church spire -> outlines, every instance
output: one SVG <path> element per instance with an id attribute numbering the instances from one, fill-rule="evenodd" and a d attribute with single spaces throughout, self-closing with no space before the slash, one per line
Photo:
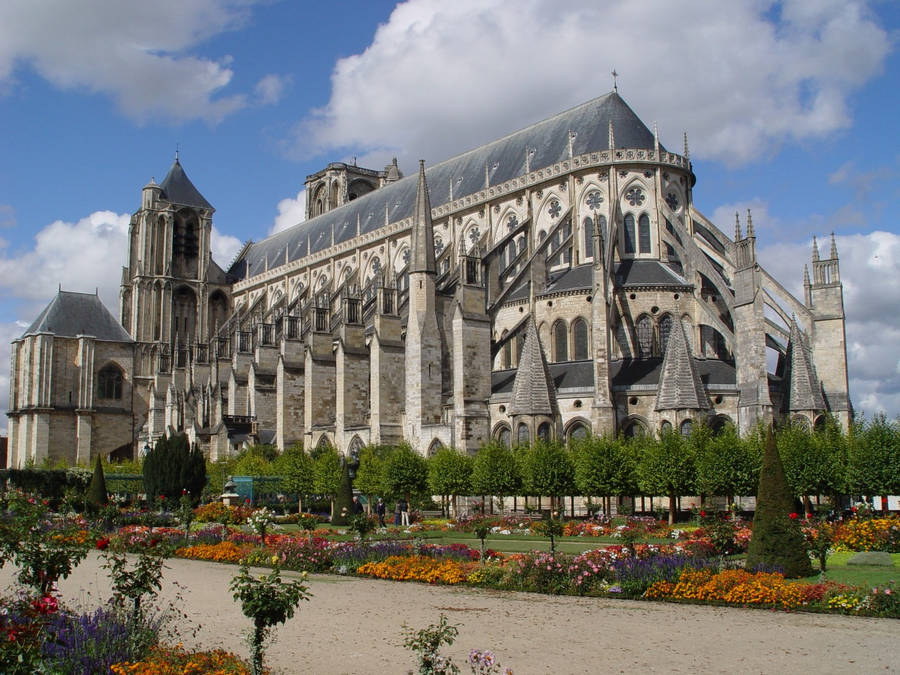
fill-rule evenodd
<path id="1" fill-rule="evenodd" d="M 529 315 L 525 328 L 525 339 L 521 354 L 508 408 L 510 415 L 553 415 L 555 398 L 555 386 L 549 372 L 534 320 L 533 315 Z"/>
<path id="2" fill-rule="evenodd" d="M 802 333 L 794 317 L 792 317 L 790 327 L 790 336 L 786 353 L 787 361 L 783 382 L 785 386 L 784 399 L 785 403 L 784 408 L 788 411 L 816 411 L 825 409 L 825 401 Z"/>
<path id="3" fill-rule="evenodd" d="M 709 400 L 705 389 L 690 353 L 690 347 L 681 321 L 673 320 L 661 369 L 656 405 L 656 410 L 703 410 L 709 408 Z"/>
<path id="4" fill-rule="evenodd" d="M 739 220 L 739 212 L 735 211 L 735 230 L 734 241 L 736 242 L 742 239 L 741 227 Z"/>
<path id="5" fill-rule="evenodd" d="M 812 259 L 814 263 L 820 260 L 820 254 L 816 236 L 814 234 L 813 238 L 812 253 Z"/>
<path id="6" fill-rule="evenodd" d="M 830 248 L 830 259 L 834 260 L 838 260 L 838 253 L 836 245 L 835 237 L 834 232 L 831 233 Z"/>
<path id="7" fill-rule="evenodd" d="M 419 176 L 412 233 L 412 255 L 409 272 L 425 272 L 434 274 L 436 269 L 434 249 L 433 226 L 430 199 L 425 176 L 424 160 L 420 160 Z"/>
<path id="8" fill-rule="evenodd" d="M 747 212 L 747 236 L 753 238 L 751 237 L 755 237 L 755 233 L 752 218 L 751 210 L 748 207 Z"/>

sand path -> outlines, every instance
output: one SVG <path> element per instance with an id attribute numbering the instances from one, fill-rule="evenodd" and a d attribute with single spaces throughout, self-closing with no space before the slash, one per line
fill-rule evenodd
<path id="1" fill-rule="evenodd" d="M 297 616 L 277 630 L 277 640 L 267 650 L 267 662 L 277 673 L 358 674 L 400 675 L 414 666 L 414 658 L 401 645 L 400 633 L 403 622 L 417 629 L 436 622 L 441 611 L 460 629 L 457 641 L 447 652 L 467 674 L 466 658 L 471 648 L 492 649 L 502 665 L 513 668 L 515 675 L 624 672 L 839 673 L 900 672 L 900 621 L 892 620 L 602 599 L 547 596 L 320 575 L 310 577 L 311 601 L 303 603 Z M 243 634 L 251 625 L 227 590 L 236 566 L 174 559 L 167 562 L 166 582 L 177 581 L 181 593 L 174 583 L 163 583 L 163 600 L 177 604 L 197 630 L 181 632 L 187 646 L 219 647 L 248 656 Z M 93 552 L 60 587 L 65 598 L 95 603 L 109 596 L 109 582 L 99 556 Z M 0 569 L 0 587 L 12 583 L 14 567 Z"/>

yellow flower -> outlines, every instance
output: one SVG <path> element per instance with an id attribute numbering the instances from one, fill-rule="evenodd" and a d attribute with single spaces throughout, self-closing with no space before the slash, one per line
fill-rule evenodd
<path id="1" fill-rule="evenodd" d="M 271 559 L 273 565 L 277 565 L 279 561 L 279 560 L 278 556 L 274 555 L 273 555 Z"/>

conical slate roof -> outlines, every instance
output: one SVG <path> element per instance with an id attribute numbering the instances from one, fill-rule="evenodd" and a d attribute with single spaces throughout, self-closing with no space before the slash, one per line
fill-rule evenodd
<path id="1" fill-rule="evenodd" d="M 553 415 L 556 391 L 547 366 L 533 317 L 529 317 L 525 329 L 525 340 L 513 386 L 511 398 L 508 408 L 509 415 Z"/>
<path id="2" fill-rule="evenodd" d="M 165 199 L 174 204 L 214 210 L 211 204 L 204 198 L 186 175 L 177 157 L 160 186 Z"/>
<path id="3" fill-rule="evenodd" d="M 616 148 L 655 150 L 654 134 L 616 92 L 610 92 L 501 138 L 431 166 L 426 170 L 431 204 L 437 206 L 477 193 L 486 187 L 485 166 L 488 170 L 487 181 L 492 187 L 527 173 L 526 168 L 537 171 L 569 158 L 571 152 L 575 155 L 610 150 L 609 124 L 614 127 Z M 228 271 L 241 278 L 257 275 L 266 269 L 266 261 L 293 261 L 332 246 L 337 244 L 415 215 L 419 176 L 409 175 L 323 214 L 305 221 L 248 246 Z"/>
<path id="4" fill-rule="evenodd" d="M 689 344 L 680 321 L 673 321 L 667 343 L 661 371 L 656 404 L 656 410 L 701 410 L 709 408 L 708 396 L 691 357 Z"/>
<path id="5" fill-rule="evenodd" d="M 97 295 L 62 291 L 60 290 L 57 295 L 48 305 L 22 335 L 22 337 L 39 333 L 48 333 L 62 337 L 91 336 L 99 340 L 126 342 L 132 342 L 132 338 L 106 308 Z"/>
<path id="6" fill-rule="evenodd" d="M 826 410 L 824 398 L 802 334 L 795 320 L 791 319 L 790 336 L 786 354 L 786 368 L 783 381 L 786 388 L 784 399 L 788 411 L 813 410 Z"/>
<path id="7" fill-rule="evenodd" d="M 415 214 L 412 232 L 410 272 L 427 272 L 434 273 L 436 269 L 435 258 L 433 228 L 430 199 L 425 174 L 424 161 L 420 161 L 420 165 L 415 208 Z"/>

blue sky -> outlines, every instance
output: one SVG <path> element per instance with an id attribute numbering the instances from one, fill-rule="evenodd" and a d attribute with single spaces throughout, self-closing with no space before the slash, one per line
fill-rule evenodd
<path id="1" fill-rule="evenodd" d="M 657 122 L 662 143 L 679 153 L 687 130 L 697 181 L 694 205 L 730 234 L 736 209 L 752 208 L 762 262 L 791 290 L 797 291 L 813 237 L 836 233 L 845 284 L 852 401 L 861 412 L 900 414 L 900 226 L 899 55 L 900 3 L 874 0 L 705 1 L 489 0 L 312 3 L 268 0 L 162 0 L 152 3 L 123 3 L 116 0 L 6 0 L 0 7 L 0 397 L 6 400 L 8 347 L 57 290 L 98 291 L 115 314 L 128 217 L 138 207 L 141 188 L 152 176 L 161 181 L 179 147 L 183 167 L 215 209 L 215 259 L 226 267 L 242 243 L 298 222 L 302 218 L 304 177 L 332 161 L 357 159 L 362 165 L 380 169 L 395 155 L 408 173 L 419 158 L 436 162 L 611 90 L 613 67 L 619 74 L 619 92 L 649 126 Z"/>

